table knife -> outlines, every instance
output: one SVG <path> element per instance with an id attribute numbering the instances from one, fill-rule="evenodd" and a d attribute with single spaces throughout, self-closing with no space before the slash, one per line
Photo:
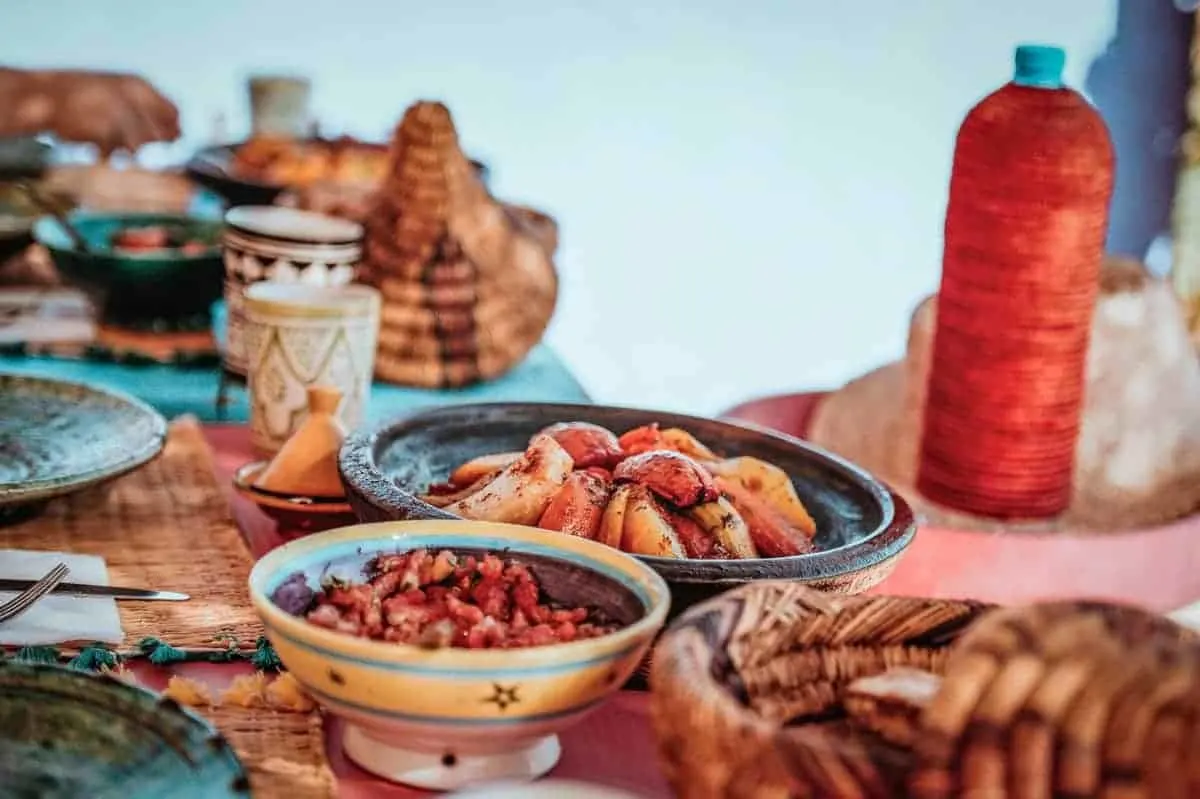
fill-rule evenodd
<path id="1" fill-rule="evenodd" d="M 63 582 L 53 590 L 53 594 L 71 595 L 85 597 L 105 597 L 117 599 L 133 600 L 184 601 L 191 598 L 183 593 L 116 586 L 105 586 Z M 35 580 L 0 579 L 0 591 L 22 591 L 34 584 Z"/>

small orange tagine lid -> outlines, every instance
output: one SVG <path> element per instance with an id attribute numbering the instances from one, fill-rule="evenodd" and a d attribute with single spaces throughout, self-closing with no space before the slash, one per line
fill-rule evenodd
<path id="1" fill-rule="evenodd" d="M 307 389 L 308 416 L 253 483 L 257 488 L 275 492 L 317 497 L 344 497 L 344 491 L 338 469 L 338 454 L 347 433 L 336 414 L 343 396 L 338 389 L 326 386 L 314 386 Z"/>

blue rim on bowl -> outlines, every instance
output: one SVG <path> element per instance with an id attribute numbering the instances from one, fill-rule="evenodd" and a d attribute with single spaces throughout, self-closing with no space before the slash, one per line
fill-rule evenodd
<path id="1" fill-rule="evenodd" d="M 593 658 L 597 640 L 605 641 L 605 648 L 618 653 L 663 624 L 670 606 L 670 592 L 664 580 L 654 571 L 625 553 L 586 539 L 515 525 L 454 520 L 362 524 L 319 533 L 282 545 L 261 558 L 252 569 L 249 581 L 251 599 L 268 630 L 294 643 L 307 638 L 309 647 L 351 655 L 363 664 L 392 670 L 399 658 L 419 661 L 421 669 L 439 671 L 467 667 L 473 672 L 511 672 L 525 668 L 538 669 L 545 658 L 544 651 L 551 648 L 564 659 L 577 652 L 582 659 Z M 523 649 L 471 650 L 456 648 L 431 649 L 356 637 L 315 626 L 277 606 L 272 597 L 280 586 L 296 573 L 343 559 L 381 552 L 401 552 L 416 549 L 477 549 L 517 555 L 525 554 L 559 560 L 599 574 L 631 591 L 643 606 L 642 616 L 601 639 L 591 639 Z"/>

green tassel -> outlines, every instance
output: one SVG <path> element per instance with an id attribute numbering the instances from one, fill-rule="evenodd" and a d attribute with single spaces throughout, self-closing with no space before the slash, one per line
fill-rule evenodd
<path id="1" fill-rule="evenodd" d="M 282 664 L 270 641 L 264 636 L 259 636 L 256 642 L 255 652 L 250 659 L 253 666 L 259 671 L 278 671 L 282 670 Z"/>
<path id="2" fill-rule="evenodd" d="M 51 646 L 25 646 L 18 650 L 14 658 L 14 662 L 19 662 L 33 664 L 55 664 L 58 662 L 60 655 L 58 648 Z"/>
<path id="3" fill-rule="evenodd" d="M 154 637 L 148 637 L 141 640 L 138 646 L 143 655 L 147 657 L 151 663 L 162 666 L 187 661 L 188 657 L 186 653 Z"/>
<path id="4" fill-rule="evenodd" d="M 106 668 L 115 668 L 119 661 L 117 654 L 101 643 L 97 642 L 81 649 L 77 656 L 68 661 L 68 667 L 82 671 L 94 672 Z"/>

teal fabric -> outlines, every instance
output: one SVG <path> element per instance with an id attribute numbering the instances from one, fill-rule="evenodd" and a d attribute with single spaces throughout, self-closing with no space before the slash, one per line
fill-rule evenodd
<path id="1" fill-rule="evenodd" d="M 246 392 L 243 386 L 230 386 L 226 393 L 229 403 L 221 413 L 217 407 L 219 376 L 216 368 L 152 365 L 131 365 L 93 361 L 8 355 L 0 357 L 0 373 L 27 374 L 93 384 L 119 390 L 139 398 L 156 408 L 168 418 L 190 413 L 205 421 L 246 422 L 248 417 Z M 368 411 L 370 421 L 378 421 L 432 406 L 481 402 L 526 401 L 587 403 L 591 400 L 574 377 L 549 347 L 542 345 L 534 350 L 525 361 L 500 379 L 458 390 L 431 390 L 399 387 L 378 383 L 374 386 Z"/>

